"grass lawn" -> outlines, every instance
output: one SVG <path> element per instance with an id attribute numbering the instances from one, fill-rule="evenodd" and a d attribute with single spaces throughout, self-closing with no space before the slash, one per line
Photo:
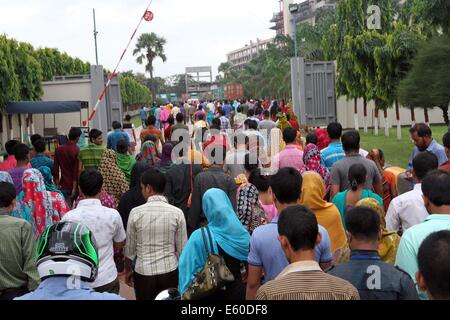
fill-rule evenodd
<path id="1" fill-rule="evenodd" d="M 384 128 L 380 128 L 379 132 L 379 136 L 373 136 L 373 129 L 369 129 L 369 133 L 365 135 L 364 130 L 360 130 L 361 138 L 361 147 L 366 150 L 377 148 L 381 149 L 384 152 L 387 164 L 406 168 L 414 146 L 410 138 L 409 127 L 402 127 L 402 140 L 397 140 L 397 128 L 393 127 L 390 131 L 390 137 L 386 137 L 384 134 Z M 438 125 L 432 126 L 433 136 L 439 144 L 442 144 L 442 137 L 448 130 L 447 126 Z"/>

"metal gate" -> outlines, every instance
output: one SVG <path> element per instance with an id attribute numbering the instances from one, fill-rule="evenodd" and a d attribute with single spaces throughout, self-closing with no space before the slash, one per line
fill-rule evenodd
<path id="1" fill-rule="evenodd" d="M 291 58 L 291 72 L 292 92 L 294 112 L 299 116 L 300 125 L 305 125 L 317 127 L 320 126 L 326 126 L 337 119 L 336 112 L 335 79 L 335 66 L 333 61 L 311 61 L 306 62 L 305 58 Z"/>
<path id="2" fill-rule="evenodd" d="M 107 112 L 108 120 L 108 124 L 112 124 L 113 121 L 117 121 L 123 123 L 122 104 L 119 81 L 117 76 L 112 78 L 112 79 L 105 96 Z M 107 81 L 107 77 L 105 77 L 105 84 Z"/>

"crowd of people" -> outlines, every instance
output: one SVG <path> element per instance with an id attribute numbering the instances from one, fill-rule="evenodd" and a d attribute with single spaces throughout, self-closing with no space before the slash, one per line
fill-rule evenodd
<path id="1" fill-rule="evenodd" d="M 19 299 L 121 299 L 119 275 L 123 273 L 126 284 L 134 288 L 136 300 L 153 300 L 162 291 L 173 287 L 172 298 L 188 299 L 200 294 L 203 299 L 236 300 L 334 300 L 380 299 L 387 300 L 450 299 L 450 132 L 445 134 L 442 146 L 433 138 L 431 130 L 426 124 L 416 124 L 409 130 L 415 145 L 406 173 L 398 177 L 387 169 L 385 155 L 381 149 L 361 149 L 359 131 L 344 130 L 339 123 L 330 123 L 326 129 L 300 127 L 290 104 L 267 100 L 243 101 L 207 101 L 197 104 L 180 103 L 139 109 L 143 127 L 138 137 L 130 135 L 123 127 L 133 128 L 128 116 L 125 123 L 113 122 L 111 131 L 106 134 L 95 128 L 89 130 L 88 144 L 80 148 L 81 130 L 75 127 L 70 130 L 67 143 L 58 146 L 51 155 L 42 136 L 33 135 L 29 144 L 14 140 L 6 142 L 7 159 L 0 164 L 0 300 Z M 228 276 L 219 284 L 206 289 L 201 277 L 210 261 L 216 261 Z M 67 290 L 70 278 L 75 275 L 80 282 Z M 407 191 L 400 192 L 399 179 Z M 137 137 L 140 141 L 140 148 L 135 151 Z"/>

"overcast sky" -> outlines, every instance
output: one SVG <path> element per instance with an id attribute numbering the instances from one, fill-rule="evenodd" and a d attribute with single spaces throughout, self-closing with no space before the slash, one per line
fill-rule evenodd
<path id="1" fill-rule="evenodd" d="M 132 70 L 143 73 L 144 67 L 137 64 L 132 54 L 138 36 L 143 33 L 154 32 L 168 41 L 165 49 L 168 60 L 165 64 L 158 59 L 155 64 L 155 75 L 163 77 L 184 72 L 186 66 L 213 66 L 213 76 L 217 75 L 217 68 L 220 63 L 226 61 L 226 53 L 244 46 L 252 40 L 272 38 L 276 32 L 269 29 L 271 25 L 270 20 L 279 7 L 278 0 L 153 0 L 150 9 L 154 14 L 154 20 L 150 22 L 143 21 L 137 34 L 122 62 L 119 71 Z M 94 64 L 95 60 L 92 8 L 96 10 L 98 37 L 99 64 L 111 70 L 114 68 L 134 29 L 148 4 L 148 0 L 0 0 L 0 32 L 18 40 L 28 42 L 37 47 L 52 47 Z"/>

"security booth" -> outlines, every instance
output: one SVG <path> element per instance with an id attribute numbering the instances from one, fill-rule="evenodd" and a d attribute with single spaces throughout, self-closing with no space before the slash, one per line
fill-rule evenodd
<path id="1" fill-rule="evenodd" d="M 89 103 L 86 101 L 22 101 L 20 102 L 9 102 L 6 107 L 6 112 L 8 116 L 7 124 L 10 130 L 9 139 L 17 138 L 26 143 L 30 142 L 29 137 L 33 134 L 37 133 L 43 136 L 47 143 L 49 150 L 54 150 L 60 144 L 64 144 L 66 139 L 67 132 L 61 132 L 57 124 L 65 121 L 68 114 L 79 113 L 79 123 L 72 123 L 68 125 L 71 127 L 80 127 L 84 133 L 89 131 L 89 125 L 87 120 L 89 117 Z M 14 134 L 13 117 L 17 115 L 20 134 L 15 138 Z M 35 122 L 40 122 L 40 132 L 35 132 Z M 25 123 L 26 123 L 24 131 L 22 117 L 26 116 Z M 50 122 L 48 119 L 48 114 L 52 118 Z M 51 144 L 54 144 L 54 148 L 51 148 Z M 34 118 L 33 115 L 39 115 Z M 67 123 L 64 124 L 67 128 Z"/>

